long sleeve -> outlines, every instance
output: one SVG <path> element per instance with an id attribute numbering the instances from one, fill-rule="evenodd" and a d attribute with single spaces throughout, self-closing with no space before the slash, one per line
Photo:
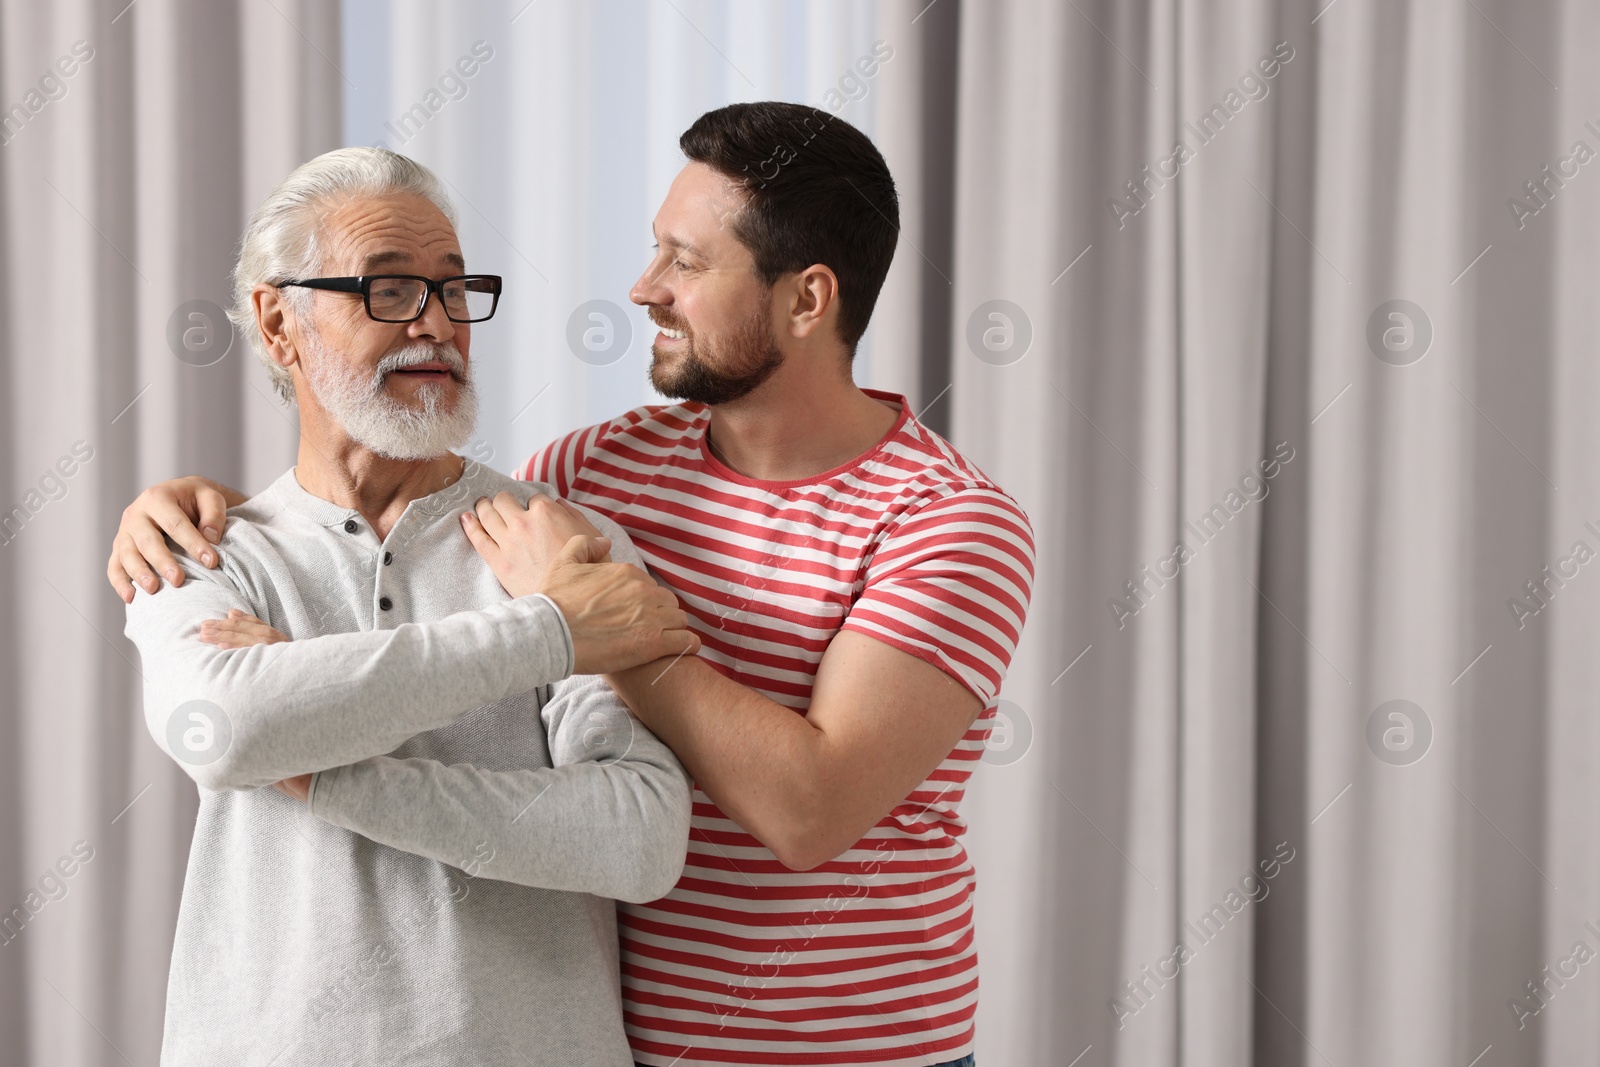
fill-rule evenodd
<path id="1" fill-rule="evenodd" d="M 206 570 L 185 557 L 179 560 L 189 578 L 181 587 L 164 586 L 156 595 L 138 591 L 127 609 L 126 634 L 140 650 L 146 722 L 153 739 L 201 786 L 211 790 L 256 788 L 295 775 L 343 765 L 389 751 L 416 734 L 449 724 L 470 710 L 562 679 L 571 672 L 573 651 L 566 625 L 555 605 L 543 597 L 521 598 L 425 623 L 225 650 L 202 643 L 197 636 L 202 619 L 225 617 L 229 609 L 257 612 L 228 573 Z"/>
<path id="2" fill-rule="evenodd" d="M 639 903 L 664 896 L 678 880 L 685 860 L 690 813 L 687 778 L 674 755 L 634 717 L 601 677 L 584 675 L 559 683 L 541 711 L 553 766 L 492 772 L 467 764 L 446 765 L 435 760 L 377 757 L 319 773 L 312 782 L 311 814 L 385 845 L 462 868 L 469 874 L 548 889 L 582 892 Z"/>

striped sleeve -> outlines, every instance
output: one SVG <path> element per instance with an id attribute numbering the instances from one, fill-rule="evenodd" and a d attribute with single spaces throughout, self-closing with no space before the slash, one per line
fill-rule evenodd
<path id="1" fill-rule="evenodd" d="M 1033 534 L 1026 516 L 1013 499 L 993 488 L 963 487 L 924 505 L 903 517 L 869 562 L 863 590 L 841 628 L 866 634 L 941 668 L 989 705 L 995 701 L 1021 632 L 1031 596 L 1035 565 Z"/>
<path id="2" fill-rule="evenodd" d="M 568 497 L 586 460 L 601 442 L 619 430 L 634 426 L 650 416 L 655 409 L 647 406 L 632 410 L 615 419 L 597 424 L 563 435 L 533 454 L 515 474 L 519 480 L 544 482 L 555 487 L 560 497 Z"/>
<path id="3" fill-rule="evenodd" d="M 516 474 L 520 480 L 544 482 L 555 487 L 560 497 L 567 497 L 586 456 L 597 441 L 610 431 L 614 423 L 608 422 L 594 425 L 563 435 L 533 454 Z"/>

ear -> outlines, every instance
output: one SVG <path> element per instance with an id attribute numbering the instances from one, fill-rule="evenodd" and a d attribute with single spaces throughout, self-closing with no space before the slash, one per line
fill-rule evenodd
<path id="1" fill-rule="evenodd" d="M 253 288 L 251 296 L 257 326 L 264 345 L 272 359 L 287 370 L 298 362 L 297 325 L 293 310 L 279 288 L 265 284 L 259 284 Z"/>
<path id="2" fill-rule="evenodd" d="M 837 277 L 830 268 L 820 264 L 814 264 L 793 275 L 790 304 L 787 315 L 790 335 L 802 339 L 807 338 L 837 317 L 838 293 Z"/>

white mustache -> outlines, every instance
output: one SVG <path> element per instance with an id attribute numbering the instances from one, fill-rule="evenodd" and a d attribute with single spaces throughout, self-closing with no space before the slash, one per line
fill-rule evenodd
<path id="1" fill-rule="evenodd" d="M 415 344 L 387 355 L 380 360 L 375 369 L 375 376 L 379 381 L 390 372 L 430 362 L 440 362 L 446 364 L 455 378 L 463 379 L 467 370 L 465 363 L 454 343 L 447 342 L 440 344 Z"/>

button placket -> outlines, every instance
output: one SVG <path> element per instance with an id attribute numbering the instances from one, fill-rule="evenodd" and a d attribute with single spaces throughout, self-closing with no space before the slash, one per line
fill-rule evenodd
<path id="1" fill-rule="evenodd" d="M 376 601 L 380 614 L 394 611 L 396 604 L 395 598 L 382 592 L 385 582 L 384 568 L 392 567 L 395 559 L 395 553 L 391 548 L 383 547 L 376 557 L 379 566 L 375 575 L 375 592 L 381 593 Z M 384 540 L 386 544 L 398 544 L 405 536 L 405 520 L 403 516 L 402 519 Z"/>

